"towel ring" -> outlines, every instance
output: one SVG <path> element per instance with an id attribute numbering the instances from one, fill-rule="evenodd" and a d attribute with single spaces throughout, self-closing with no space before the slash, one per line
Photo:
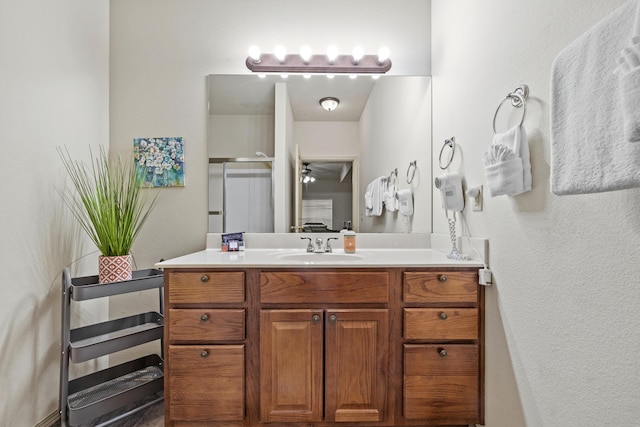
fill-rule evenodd
<path id="1" fill-rule="evenodd" d="M 529 90 L 527 85 L 523 84 L 507 95 L 502 101 L 499 105 L 494 115 L 493 122 L 493 128 L 494 134 L 497 134 L 496 127 L 496 121 L 498 113 L 500 109 L 507 100 L 510 100 L 513 107 L 518 108 L 523 107 L 523 112 L 522 117 L 520 122 L 520 126 L 522 126 L 524 122 L 526 115 L 526 99 L 528 98 Z"/>
<path id="2" fill-rule="evenodd" d="M 407 178 L 407 183 L 410 184 L 412 183 L 415 176 L 416 171 L 417 167 L 417 160 L 413 160 L 415 161 L 410 162 L 409 166 L 407 170 L 407 175 L 406 180 Z M 409 177 L 410 172 L 412 172 L 411 175 L 411 177 Z M 413 168 L 413 169 L 410 168 L 414 167 Z"/>
<path id="3" fill-rule="evenodd" d="M 451 137 L 450 139 L 445 139 L 445 141 L 441 149 L 439 156 L 439 166 L 441 170 L 443 170 L 447 169 L 450 165 L 454 157 L 455 151 L 455 137 Z M 450 155 L 448 160 L 445 166 L 442 166 L 442 157 L 444 150 L 448 145 L 451 149 Z"/>

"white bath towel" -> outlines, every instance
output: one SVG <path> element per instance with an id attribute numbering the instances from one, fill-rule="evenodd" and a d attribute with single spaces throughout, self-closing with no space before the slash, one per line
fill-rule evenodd
<path id="1" fill-rule="evenodd" d="M 624 135 L 624 122 L 617 76 L 614 72 L 620 53 L 634 35 L 640 0 L 633 0 L 624 4 L 599 22 L 560 52 L 552 65 L 551 88 L 551 191 L 558 195 L 603 192 L 640 186 L 640 144 L 628 143 Z"/>
<path id="2" fill-rule="evenodd" d="M 619 79 L 619 96 L 621 97 L 624 126 L 624 134 L 627 141 L 632 142 L 640 142 L 640 35 L 635 35 L 628 46 L 624 48 L 619 59 L 619 64 L 616 69 Z M 640 6 L 638 10 L 640 14 Z"/>
<path id="3" fill-rule="evenodd" d="M 491 197 L 502 195 L 514 196 L 531 190 L 532 183 L 529 146 L 525 126 L 517 125 L 505 132 L 494 135 L 493 141 L 489 149 L 484 156 L 485 173 Z"/>
<path id="4" fill-rule="evenodd" d="M 385 177 L 378 177 L 371 182 L 367 187 L 367 191 L 365 194 L 365 216 L 379 216 L 382 214 L 383 200 L 383 193 L 384 189 L 383 186 L 383 182 Z M 371 208 L 367 207 L 367 199 L 369 199 Z"/>

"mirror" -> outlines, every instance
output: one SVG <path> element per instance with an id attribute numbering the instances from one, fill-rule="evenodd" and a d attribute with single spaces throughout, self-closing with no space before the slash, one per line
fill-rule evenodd
<path id="1" fill-rule="evenodd" d="M 208 158 L 259 160 L 264 156 L 273 159 L 271 206 L 275 232 L 301 231 L 304 222 L 326 230 L 340 230 L 344 221 L 352 221 L 355 230 L 362 232 L 431 232 L 431 78 L 427 76 L 381 76 L 377 81 L 366 75 L 353 79 L 343 75 L 330 79 L 325 76 L 314 76 L 308 79 L 296 74 L 286 79 L 272 74 L 260 79 L 257 75 L 209 75 L 208 79 Z M 413 192 L 415 216 L 402 219 L 395 211 L 374 218 L 365 216 L 364 193 L 368 183 L 380 176 L 388 176 L 394 169 L 398 170 L 399 183 Z M 323 194 L 313 194 L 316 183 L 302 183 L 304 163 L 314 173 L 342 170 L 345 164 L 350 164 L 348 175 L 334 179 L 342 185 L 339 191 L 327 190 Z M 224 183 L 212 184 L 212 172 L 210 167 L 209 209 L 210 213 L 209 232 L 222 232 L 221 224 L 225 223 L 214 216 L 238 217 L 238 213 L 224 212 L 220 196 Z M 426 177 L 421 184 L 419 178 L 410 184 L 400 181 L 409 164 L 418 160 L 418 176 Z M 318 101 L 327 96 L 338 98 L 340 102 L 335 110 L 325 111 Z M 253 231 L 248 224 L 241 230 L 249 232 L 269 232 L 264 229 Z M 251 196 L 248 203 L 241 211 L 251 210 Z M 332 197 L 329 203 L 327 195 L 339 193 L 341 197 Z M 325 210 L 318 218 L 317 209 Z"/>

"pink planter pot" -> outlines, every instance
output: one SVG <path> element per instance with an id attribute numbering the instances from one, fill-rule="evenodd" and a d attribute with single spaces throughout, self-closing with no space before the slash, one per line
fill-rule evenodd
<path id="1" fill-rule="evenodd" d="M 99 258 L 99 284 L 128 280 L 132 280 L 132 259 L 131 255 L 115 256 L 101 256 Z"/>

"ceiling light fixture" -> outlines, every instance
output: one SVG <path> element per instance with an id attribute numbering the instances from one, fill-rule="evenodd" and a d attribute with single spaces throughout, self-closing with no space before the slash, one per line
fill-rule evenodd
<path id="1" fill-rule="evenodd" d="M 253 72 L 260 73 L 286 73 L 309 74 L 383 74 L 389 71 L 392 65 L 389 56 L 389 49 L 382 47 L 377 55 L 366 55 L 360 46 L 354 48 L 352 55 L 338 54 L 334 46 L 329 48 L 327 55 L 313 55 L 309 47 L 305 46 L 301 50 L 301 54 L 287 54 L 284 46 L 277 46 L 274 54 L 266 53 L 261 53 L 258 47 L 252 46 L 246 61 L 247 68 Z"/>
<path id="2" fill-rule="evenodd" d="M 330 111 L 335 110 L 339 104 L 339 99 L 334 97 L 323 97 L 325 98 L 320 99 L 319 103 L 325 110 Z"/>

